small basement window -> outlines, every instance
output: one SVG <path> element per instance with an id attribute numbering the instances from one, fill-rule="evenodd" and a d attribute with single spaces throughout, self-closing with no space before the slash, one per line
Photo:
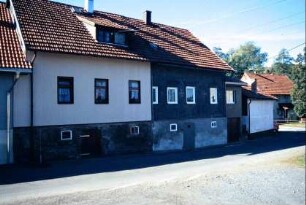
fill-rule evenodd
<path id="1" fill-rule="evenodd" d="M 134 126 L 130 127 L 130 134 L 133 135 L 139 135 L 139 126 Z"/>
<path id="2" fill-rule="evenodd" d="M 66 131 L 61 131 L 61 140 L 72 140 L 72 131 L 70 130 L 64 130 Z"/>
<path id="3" fill-rule="evenodd" d="M 170 125 L 170 132 L 176 132 L 177 130 L 177 124 L 175 123 L 171 124 Z"/>
<path id="4" fill-rule="evenodd" d="M 211 128 L 217 128 L 217 122 L 215 121 L 211 121 Z"/>

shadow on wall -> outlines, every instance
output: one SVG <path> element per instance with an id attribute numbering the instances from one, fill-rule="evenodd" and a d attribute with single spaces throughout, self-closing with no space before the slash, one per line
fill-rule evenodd
<path id="1" fill-rule="evenodd" d="M 189 152 L 182 152 L 158 154 L 132 155 L 107 157 L 103 158 L 79 160 L 55 162 L 46 166 L 40 167 L 36 167 L 17 165 L 0 166 L 0 184 L 11 184 L 16 183 L 50 179 L 100 173 L 145 168 L 183 162 L 194 161 L 211 158 L 218 158 L 227 155 L 231 155 L 247 153 L 252 155 L 295 147 L 305 145 L 305 132 L 281 132 L 272 137 L 265 137 L 241 144 L 236 144 L 236 146 L 228 146 L 208 148 Z"/>

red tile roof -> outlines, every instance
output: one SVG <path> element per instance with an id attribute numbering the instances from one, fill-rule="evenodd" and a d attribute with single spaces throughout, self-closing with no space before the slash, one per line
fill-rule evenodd
<path id="1" fill-rule="evenodd" d="M 0 2 L 0 57 L 0 71 L 4 69 L 6 70 L 13 69 L 30 69 L 31 67 L 30 63 L 26 62 L 25 60 L 25 56 L 22 51 L 17 35 L 16 31 L 15 31 L 12 19 L 8 9 L 7 9 L 5 4 L 2 2 Z"/>
<path id="2" fill-rule="evenodd" d="M 159 24 L 146 25 L 143 21 L 105 12 L 95 11 L 93 15 L 89 15 L 78 8 L 82 12 L 76 13 L 71 11 L 72 6 L 64 4 L 43 0 L 13 0 L 15 8 L 25 42 L 27 48 L 31 50 L 77 54 L 106 57 L 110 57 L 146 61 L 190 66 L 222 70 L 233 70 L 230 66 L 219 58 L 187 30 Z M 93 22 L 97 25 L 115 28 L 124 29 L 135 30 L 129 40 L 129 47 L 124 47 L 96 42 L 77 16 L 81 17 Z"/>
<path id="3" fill-rule="evenodd" d="M 270 95 L 260 92 L 257 91 L 257 92 L 252 91 L 251 87 L 249 86 L 242 86 L 242 95 L 246 96 L 246 97 L 251 99 L 266 100 L 277 100 L 277 98 L 271 95 Z"/>
<path id="4" fill-rule="evenodd" d="M 290 95 L 291 90 L 293 87 L 293 82 L 286 75 L 268 74 L 262 74 L 246 73 L 245 75 L 249 76 L 249 78 L 258 80 L 257 81 L 257 90 L 263 93 L 270 95 Z"/>

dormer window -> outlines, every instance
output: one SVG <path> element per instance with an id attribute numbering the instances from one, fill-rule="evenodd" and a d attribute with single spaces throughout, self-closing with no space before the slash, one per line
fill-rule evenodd
<path id="1" fill-rule="evenodd" d="M 126 45 L 126 34 L 125 32 L 115 31 L 110 29 L 104 28 L 97 28 L 97 40 L 100 42 L 113 44 L 120 45 Z"/>

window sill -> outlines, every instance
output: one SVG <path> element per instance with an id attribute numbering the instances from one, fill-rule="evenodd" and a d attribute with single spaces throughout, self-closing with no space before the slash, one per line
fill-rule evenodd
<path id="1" fill-rule="evenodd" d="M 121 47 L 126 48 L 128 48 L 128 45 L 118 44 L 113 43 L 103 42 L 96 40 L 96 42 L 100 44 L 104 44 L 108 45 Z"/>
<path id="2" fill-rule="evenodd" d="M 176 102 L 167 102 L 167 104 L 174 105 L 175 104 L 179 104 Z"/>

